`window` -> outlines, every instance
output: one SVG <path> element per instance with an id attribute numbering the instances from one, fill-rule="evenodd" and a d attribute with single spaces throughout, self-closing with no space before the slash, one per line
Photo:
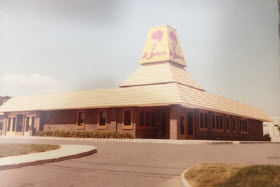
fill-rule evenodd
<path id="1" fill-rule="evenodd" d="M 233 132 L 236 132 L 236 120 L 235 116 L 232 120 L 232 128 Z"/>
<path id="2" fill-rule="evenodd" d="M 139 124 L 140 126 L 144 126 L 144 112 L 142 111 L 140 111 L 139 120 Z"/>
<path id="3" fill-rule="evenodd" d="M 124 118 L 123 129 L 132 129 L 133 125 L 132 127 L 132 109 L 124 109 Z"/>
<path id="4" fill-rule="evenodd" d="M 206 112 L 204 115 L 204 124 L 205 128 L 208 128 L 208 114 Z"/>
<path id="5" fill-rule="evenodd" d="M 139 126 L 142 127 L 155 127 L 158 123 L 159 125 L 160 116 L 159 112 L 151 111 L 140 111 L 139 114 Z"/>
<path id="6" fill-rule="evenodd" d="M 31 128 L 34 129 L 35 127 L 35 116 L 32 116 L 31 121 Z"/>
<path id="7" fill-rule="evenodd" d="M 157 120 L 156 116 L 156 112 L 152 112 L 151 115 L 151 124 L 152 126 L 156 126 L 156 120 Z"/>
<path id="8" fill-rule="evenodd" d="M 239 124 L 239 132 L 242 134 L 247 134 L 248 133 L 248 129 L 247 120 L 243 119 L 238 120 L 240 121 Z"/>
<path id="9" fill-rule="evenodd" d="M 99 111 L 98 120 L 98 129 L 106 129 L 107 127 L 106 128 L 107 122 L 107 111 Z"/>
<path id="10" fill-rule="evenodd" d="M 200 128 L 204 128 L 203 121 L 203 113 L 200 113 Z"/>
<path id="11" fill-rule="evenodd" d="M 219 116 L 220 122 L 220 129 L 224 129 L 224 121 L 223 116 Z"/>
<path id="12" fill-rule="evenodd" d="M 180 130 L 181 134 L 182 134 L 186 133 L 183 131 L 185 131 L 184 124 L 184 116 L 181 116 L 180 119 Z"/>
<path id="13" fill-rule="evenodd" d="M 150 112 L 145 112 L 145 122 L 146 126 L 150 126 Z"/>
<path id="14" fill-rule="evenodd" d="M 218 114 L 219 115 L 213 115 L 212 120 L 212 127 L 213 131 L 223 132 L 224 126 L 224 117 L 222 115 Z"/>
<path id="15" fill-rule="evenodd" d="M 219 116 L 216 116 L 216 129 L 219 129 L 220 127 L 220 123 Z"/>
<path id="16" fill-rule="evenodd" d="M 215 115 L 212 115 L 212 129 L 215 129 L 215 117 L 216 119 Z"/>
<path id="17" fill-rule="evenodd" d="M 85 128 L 85 112 L 83 111 L 78 111 L 77 122 L 77 129 L 84 130 Z M 33 121 L 33 117 L 32 116 L 32 120 Z M 32 123 L 34 126 L 34 124 L 32 121 Z"/>
<path id="18" fill-rule="evenodd" d="M 200 126 L 200 130 L 205 130 L 203 131 L 208 130 L 208 114 L 204 112 L 200 112 L 199 116 L 200 115 L 199 121 L 200 125 L 199 128 Z"/>
<path id="19" fill-rule="evenodd" d="M 230 130 L 230 118 L 228 117 L 226 117 L 226 131 L 229 132 Z"/>
<path id="20" fill-rule="evenodd" d="M 16 131 L 17 132 L 22 132 L 23 130 L 23 115 L 17 115 Z"/>
<path id="21" fill-rule="evenodd" d="M 12 122 L 12 131 L 15 131 L 16 121 L 16 117 L 11 118 L 13 119 Z"/>
<path id="22" fill-rule="evenodd" d="M 25 126 L 27 132 L 28 130 L 29 132 L 29 128 L 30 118 L 29 116 L 27 117 L 26 118 L 26 126 L 25 124 L 26 128 Z"/>
<path id="23" fill-rule="evenodd" d="M 7 131 L 10 131 L 11 122 L 11 118 L 8 118 L 8 124 Z"/>
<path id="24" fill-rule="evenodd" d="M 124 113 L 124 125 L 126 126 L 130 126 L 131 124 L 131 110 L 125 110 Z"/>

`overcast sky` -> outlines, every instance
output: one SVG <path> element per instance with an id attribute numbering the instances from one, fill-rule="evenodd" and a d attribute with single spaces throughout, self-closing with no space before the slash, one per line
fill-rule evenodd
<path id="1" fill-rule="evenodd" d="M 279 18 L 277 0 L 167 0 L 148 1 L 126 0 L 26 0 L 0 0 L 0 95 L 18 96 L 91 89 L 116 87 L 139 67 L 139 61 L 149 29 L 155 26 L 168 24 L 177 30 L 179 38 L 187 64 L 187 69 L 196 80 L 209 92 L 240 101 L 259 107 L 271 115 L 280 115 L 280 62 L 278 28 Z"/>

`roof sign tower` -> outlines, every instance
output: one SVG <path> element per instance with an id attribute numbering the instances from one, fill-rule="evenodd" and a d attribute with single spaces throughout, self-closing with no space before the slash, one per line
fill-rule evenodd
<path id="1" fill-rule="evenodd" d="M 184 67 L 186 66 L 186 64 L 179 40 L 177 34 L 176 30 L 166 25 L 162 26 L 160 26 L 152 28 L 151 28 L 147 38 L 145 46 L 140 60 L 140 64 L 144 64 L 157 62 L 168 61 L 173 62 L 180 65 Z"/>

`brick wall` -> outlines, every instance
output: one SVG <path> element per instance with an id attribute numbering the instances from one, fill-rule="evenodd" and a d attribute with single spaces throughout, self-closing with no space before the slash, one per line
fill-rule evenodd
<path id="1" fill-rule="evenodd" d="M 176 105 L 172 105 L 171 107 L 170 105 L 170 126 L 169 124 L 170 128 L 170 139 L 178 139 L 178 136 L 180 129 L 178 126 L 179 126 L 179 114 L 180 114 L 179 112 L 180 106 Z"/>
<path id="2" fill-rule="evenodd" d="M 98 109 L 90 109 L 84 110 L 85 112 L 85 130 L 111 131 L 124 132 L 130 133 L 134 138 L 135 136 L 135 128 L 136 116 L 135 109 L 133 109 L 133 129 L 123 129 L 123 109 L 121 108 L 109 108 L 111 109 L 106 109 L 107 113 L 107 128 L 105 129 L 97 129 L 98 119 Z M 43 112 L 42 114 L 42 118 L 41 123 L 43 127 L 44 130 L 55 130 L 59 129 L 72 130 L 76 130 L 77 116 L 77 112 L 80 110 L 64 110 L 62 111 L 53 111 Z"/>
<path id="3" fill-rule="evenodd" d="M 255 139 L 257 140 L 262 138 L 263 136 L 263 122 L 261 121 L 249 119 L 248 122 L 248 135 L 251 139 Z"/>

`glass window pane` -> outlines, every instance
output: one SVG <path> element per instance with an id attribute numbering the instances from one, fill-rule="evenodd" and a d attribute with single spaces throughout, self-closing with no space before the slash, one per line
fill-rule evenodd
<path id="1" fill-rule="evenodd" d="M 32 129 L 35 128 L 35 117 L 33 115 L 31 122 L 31 127 Z"/>
<path id="2" fill-rule="evenodd" d="M 220 129 L 224 129 L 223 126 L 223 121 L 224 123 L 223 116 L 220 116 Z"/>
<path id="3" fill-rule="evenodd" d="M 25 126 L 27 132 L 29 129 L 30 117 L 28 117 L 30 116 L 26 117 L 26 124 L 25 122 L 26 128 Z"/>
<path id="4" fill-rule="evenodd" d="M 79 112 L 78 117 L 78 126 L 83 126 L 85 122 L 85 113 L 83 112 Z"/>
<path id="5" fill-rule="evenodd" d="M 13 119 L 12 122 L 12 131 L 15 131 L 16 119 L 15 117 L 11 118 Z"/>
<path id="6" fill-rule="evenodd" d="M 207 128 L 208 128 L 208 114 L 204 114 L 204 127 Z"/>
<path id="7" fill-rule="evenodd" d="M 203 122 L 203 113 L 200 113 L 200 128 L 203 128 L 204 127 Z"/>
<path id="8" fill-rule="evenodd" d="M 151 121 L 150 120 L 150 112 L 146 112 L 145 115 L 145 122 L 146 126 L 150 126 Z"/>
<path id="9" fill-rule="evenodd" d="M 212 128 L 215 129 L 215 115 L 212 115 Z"/>
<path id="10" fill-rule="evenodd" d="M 124 125 L 130 126 L 131 124 L 131 110 L 125 110 L 124 115 Z"/>
<path id="11" fill-rule="evenodd" d="M 11 118 L 8 118 L 8 124 L 7 131 L 10 131 L 11 122 Z"/>
<path id="12" fill-rule="evenodd" d="M 151 124 L 152 126 L 156 126 L 156 112 L 152 112 L 151 115 Z"/>
<path id="13" fill-rule="evenodd" d="M 180 126 L 181 134 L 184 134 L 184 116 L 181 116 L 180 121 Z"/>
<path id="14" fill-rule="evenodd" d="M 216 116 L 216 129 L 219 129 L 220 127 L 220 123 L 219 116 Z"/>
<path id="15" fill-rule="evenodd" d="M 139 121 L 139 125 L 142 126 L 144 126 L 144 112 L 142 111 L 140 111 Z"/>
<path id="16" fill-rule="evenodd" d="M 99 114 L 99 126 L 105 126 L 106 122 L 106 116 L 107 112 L 103 111 L 100 111 Z"/>

